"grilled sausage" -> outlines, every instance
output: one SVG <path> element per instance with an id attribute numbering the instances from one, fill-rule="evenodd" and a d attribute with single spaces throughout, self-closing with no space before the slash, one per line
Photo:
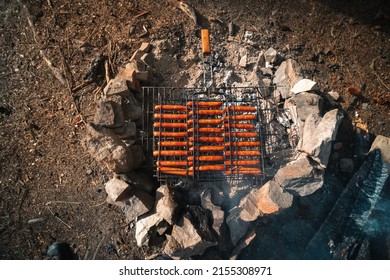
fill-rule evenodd
<path id="1" fill-rule="evenodd" d="M 230 112 L 255 112 L 258 110 L 254 107 L 250 106 L 229 106 L 228 109 Z M 227 109 L 224 110 L 227 111 Z"/>
<path id="2" fill-rule="evenodd" d="M 158 145 L 162 147 L 185 147 L 189 144 L 187 142 L 183 141 L 161 141 L 163 142 L 158 142 Z"/>
<path id="3" fill-rule="evenodd" d="M 224 156 L 198 156 L 196 157 L 192 156 L 188 156 L 188 161 L 192 162 L 194 159 L 198 161 L 220 161 L 224 160 Z"/>
<path id="4" fill-rule="evenodd" d="M 197 141 L 202 142 L 211 142 L 220 143 L 224 142 L 224 138 L 220 137 L 213 137 L 201 136 L 197 138 L 196 137 Z M 194 142 L 194 137 L 189 137 L 189 141 L 190 141 Z"/>
<path id="5" fill-rule="evenodd" d="M 155 115 L 154 113 L 154 118 L 157 119 L 162 119 L 179 120 L 186 120 L 187 118 L 187 114 L 164 114 L 156 113 Z"/>
<path id="6" fill-rule="evenodd" d="M 258 150 L 252 150 L 248 151 L 225 151 L 225 155 L 228 156 L 232 155 L 235 156 L 260 156 L 261 154 L 262 153 Z"/>
<path id="7" fill-rule="evenodd" d="M 229 136 L 233 138 L 254 138 L 260 136 L 255 132 L 225 132 L 224 135 L 224 137 L 229 137 Z"/>
<path id="8" fill-rule="evenodd" d="M 202 165 L 204 166 L 191 167 L 188 169 L 191 171 L 195 170 L 193 169 L 200 171 L 223 171 L 225 170 L 225 166 L 223 165 Z"/>
<path id="9" fill-rule="evenodd" d="M 236 174 L 245 175 L 261 175 L 262 173 L 263 172 L 259 169 L 249 169 L 243 168 L 241 169 L 233 170 L 229 170 L 225 171 L 225 174 L 228 175 Z"/>
<path id="10" fill-rule="evenodd" d="M 153 154 L 155 156 L 187 156 L 187 151 L 183 150 L 162 150 L 160 151 L 154 151 Z"/>
<path id="11" fill-rule="evenodd" d="M 225 163 L 225 165 L 230 165 L 228 166 L 233 165 L 259 165 L 260 163 L 260 161 L 258 160 L 235 160 L 229 161 L 231 160 L 226 160 Z"/>
<path id="12" fill-rule="evenodd" d="M 188 103 L 187 101 L 187 106 L 192 106 L 200 108 L 217 108 L 223 105 L 221 101 L 189 101 Z"/>
<path id="13" fill-rule="evenodd" d="M 200 133 L 222 133 L 223 131 L 223 129 L 221 128 L 191 128 L 188 131 L 189 133 L 193 133 L 195 131 L 196 133 L 196 131 Z"/>
<path id="14" fill-rule="evenodd" d="M 178 138 L 182 138 L 187 136 L 187 133 L 185 132 L 159 132 L 157 131 L 152 134 L 156 137 L 167 137 Z"/>
<path id="15" fill-rule="evenodd" d="M 224 119 L 226 121 L 230 120 L 231 121 L 249 120 L 256 120 L 256 116 L 254 115 L 246 114 L 248 115 L 234 115 L 227 117 L 229 116 L 225 116 Z"/>
<path id="16" fill-rule="evenodd" d="M 244 141 L 242 142 L 231 142 L 225 143 L 225 146 L 242 147 L 255 147 L 260 146 L 261 143 L 257 141 Z"/>
<path id="17" fill-rule="evenodd" d="M 187 107 L 182 105 L 173 105 L 168 104 L 164 105 L 156 105 L 155 107 L 155 111 L 165 110 L 174 111 L 187 111 Z"/>
<path id="18" fill-rule="evenodd" d="M 193 176 L 193 172 L 192 171 L 188 171 L 185 169 L 178 168 L 164 167 L 159 167 L 158 170 L 159 172 L 173 175 L 186 176 Z"/>
<path id="19" fill-rule="evenodd" d="M 199 146 L 201 147 L 197 147 L 195 148 L 201 152 L 211 152 L 220 151 L 224 151 L 225 147 L 223 146 Z M 194 147 L 190 147 L 189 151 L 194 151 Z"/>
<path id="20" fill-rule="evenodd" d="M 157 161 L 157 166 L 162 167 L 172 167 L 183 166 L 187 166 L 188 162 L 186 161 L 171 161 L 165 160 L 167 161 Z"/>
<path id="21" fill-rule="evenodd" d="M 188 121 L 187 123 L 191 125 L 195 122 L 199 124 L 212 124 L 210 125 L 214 124 L 218 125 L 222 123 L 222 119 L 206 119 L 192 120 L 193 119 L 189 120 Z"/>
<path id="22" fill-rule="evenodd" d="M 225 128 L 232 129 L 255 129 L 255 126 L 253 124 L 243 123 L 231 123 L 229 124 L 225 123 L 224 126 Z"/>
<path id="23" fill-rule="evenodd" d="M 168 123 L 162 122 L 164 123 L 158 122 L 156 122 L 152 125 L 156 128 L 161 128 L 159 127 L 166 128 L 174 128 L 185 129 L 187 128 L 187 124 L 185 123 Z"/>
<path id="24" fill-rule="evenodd" d="M 196 115 L 207 115 L 211 116 L 214 115 L 218 115 L 216 116 L 222 115 L 222 110 L 199 110 L 197 111 L 191 111 L 187 114 L 189 114 L 189 116 Z"/>

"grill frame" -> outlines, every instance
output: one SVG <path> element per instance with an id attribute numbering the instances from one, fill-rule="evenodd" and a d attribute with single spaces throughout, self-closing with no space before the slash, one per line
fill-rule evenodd
<path id="1" fill-rule="evenodd" d="M 158 181 L 166 183 L 174 184 L 180 181 L 210 182 L 217 181 L 239 181 L 244 180 L 251 181 L 255 184 L 266 179 L 268 174 L 265 159 L 271 157 L 273 152 L 278 148 L 278 142 L 282 141 L 284 137 L 287 137 L 291 149 L 295 147 L 296 141 L 292 139 L 291 133 L 285 133 L 282 137 L 272 131 L 271 124 L 266 122 L 267 117 L 290 110 L 282 108 L 276 101 L 269 97 L 275 89 L 275 87 L 239 87 L 219 88 L 213 93 L 208 92 L 201 88 L 151 87 L 142 87 L 142 108 L 144 112 L 144 116 L 141 126 L 141 140 L 146 153 L 146 165 L 153 168 L 156 177 Z M 157 137 L 153 135 L 154 113 L 162 114 L 161 109 L 157 112 L 154 106 L 158 104 L 185 105 L 190 101 L 194 102 L 205 101 L 222 101 L 225 109 L 231 106 L 251 106 L 256 108 L 256 131 L 258 134 L 256 141 L 260 142 L 258 149 L 261 155 L 255 160 L 259 160 L 259 167 L 263 174 L 259 176 L 235 174 L 227 175 L 222 171 L 202 172 L 194 172 L 194 175 L 178 176 L 161 173 L 157 168 L 156 162 L 161 160 L 160 153 L 157 157 L 153 158 L 153 151 L 157 150 L 160 151 L 160 147 L 157 143 L 162 141 L 161 135 Z M 234 158 L 231 153 L 229 161 L 233 164 L 239 158 Z M 195 162 L 196 155 L 194 153 L 194 161 L 191 166 L 200 166 L 200 162 Z M 226 142 L 235 143 L 231 137 L 231 133 L 227 133 L 229 138 Z M 199 139 L 199 134 L 195 134 L 196 129 L 194 129 L 193 139 Z M 226 110 L 228 123 L 230 120 L 230 110 Z M 172 156 L 170 160 L 182 160 L 182 158 Z M 274 106 L 264 106 L 268 102 L 274 102 Z M 199 120 L 199 114 L 194 114 L 195 121 Z M 189 115 L 189 109 L 186 105 L 187 110 L 185 114 Z M 199 113 L 199 107 L 193 111 Z M 187 171 L 190 166 L 190 164 L 186 166 Z M 186 147 L 187 152 L 190 147 Z"/>

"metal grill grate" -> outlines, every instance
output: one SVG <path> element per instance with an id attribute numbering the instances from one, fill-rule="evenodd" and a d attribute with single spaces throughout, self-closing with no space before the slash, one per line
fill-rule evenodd
<path id="1" fill-rule="evenodd" d="M 152 160 L 156 176 L 159 181 L 175 181 L 182 180 L 205 181 L 213 181 L 231 179 L 235 180 L 244 177 L 251 177 L 254 181 L 263 179 L 266 174 L 265 157 L 277 149 L 291 147 L 294 142 L 287 133 L 274 132 L 271 119 L 285 110 L 272 105 L 264 98 L 274 89 L 254 87 L 218 89 L 217 93 L 210 94 L 199 89 L 192 89 L 145 87 L 143 91 L 143 106 L 146 113 L 142 125 L 144 146 L 147 147 L 147 154 Z"/>

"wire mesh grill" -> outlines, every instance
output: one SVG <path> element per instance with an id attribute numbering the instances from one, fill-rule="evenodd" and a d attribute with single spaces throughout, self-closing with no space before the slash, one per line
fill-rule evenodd
<path id="1" fill-rule="evenodd" d="M 250 87 L 238 88 L 223 88 L 212 94 L 196 88 L 178 88 L 144 87 L 143 92 L 143 107 L 145 113 L 142 125 L 142 140 L 147 148 L 147 157 L 153 165 L 158 181 L 175 182 L 180 180 L 207 181 L 213 181 L 230 179 L 237 180 L 250 177 L 255 181 L 264 179 L 267 172 L 265 162 L 265 158 L 277 150 L 291 148 L 296 144 L 291 129 L 280 124 L 280 119 L 286 120 L 286 109 L 281 108 L 271 100 L 266 98 L 273 89 L 269 88 Z"/>

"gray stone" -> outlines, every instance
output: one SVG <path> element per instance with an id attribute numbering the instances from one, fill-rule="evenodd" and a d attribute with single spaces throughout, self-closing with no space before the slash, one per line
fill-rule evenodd
<path id="1" fill-rule="evenodd" d="M 212 227 L 219 236 L 221 233 L 221 228 L 224 221 L 224 211 L 219 207 L 213 204 L 211 190 L 205 190 L 205 191 L 201 193 L 201 203 L 202 207 L 211 211 L 211 215 L 213 219 Z"/>
<path id="2" fill-rule="evenodd" d="M 303 92 L 307 92 L 314 91 L 319 89 L 317 82 L 315 82 L 309 79 L 304 79 L 300 80 L 294 85 L 292 89 L 291 88 L 292 93 L 297 94 Z"/>
<path id="3" fill-rule="evenodd" d="M 107 168 L 111 171 L 115 173 L 125 173 L 131 171 L 135 165 L 133 152 L 124 144 L 121 140 L 112 130 L 89 123 L 86 127 L 87 134 L 82 143 L 84 147 L 96 161 L 105 164 Z"/>
<path id="4" fill-rule="evenodd" d="M 290 97 L 289 99 L 286 99 L 284 105 L 284 109 L 286 109 L 286 113 L 288 117 L 292 120 L 295 125 L 297 125 L 299 124 L 298 117 L 297 108 L 292 101 Z"/>
<path id="5" fill-rule="evenodd" d="M 130 195 L 131 193 L 132 187 L 127 183 L 126 182 L 116 178 L 113 178 L 106 183 L 105 188 L 107 194 L 110 199 L 111 200 L 115 202 L 122 201 L 126 200 Z"/>
<path id="6" fill-rule="evenodd" d="M 272 63 L 276 62 L 277 58 L 277 51 L 275 49 L 271 48 L 269 48 L 266 52 L 265 50 L 264 56 L 266 61 L 270 63 Z"/>
<path id="7" fill-rule="evenodd" d="M 136 140 L 137 134 L 137 130 L 135 122 L 126 122 L 122 128 L 124 129 L 122 130 L 114 130 L 117 135 L 118 135 L 120 139 Z"/>
<path id="8" fill-rule="evenodd" d="M 334 91 L 329 91 L 331 92 L 327 92 L 329 93 L 327 94 L 331 96 L 333 100 L 338 101 L 340 99 L 340 95 L 339 93 Z"/>
<path id="9" fill-rule="evenodd" d="M 128 74 L 131 74 L 126 76 L 132 77 L 131 73 L 141 71 L 146 71 L 147 69 L 147 65 L 141 61 L 137 60 L 138 61 L 131 61 L 125 65 L 125 69 L 129 69 Z"/>
<path id="10" fill-rule="evenodd" d="M 122 106 L 124 114 L 126 120 L 130 120 L 135 121 L 140 119 L 142 115 L 142 109 L 138 102 L 135 98 L 133 94 L 129 94 L 128 97 L 124 98 L 122 104 Z"/>
<path id="11" fill-rule="evenodd" d="M 124 214 L 125 212 L 126 219 L 128 223 L 132 222 L 132 221 L 137 219 L 140 216 L 148 212 L 153 208 L 154 204 L 154 198 L 150 195 L 142 191 L 138 190 L 136 190 L 130 198 L 125 201 Z"/>
<path id="12" fill-rule="evenodd" d="M 261 217 L 262 213 L 257 206 L 256 196 L 257 196 L 258 189 L 254 189 L 256 190 L 252 190 L 248 195 L 241 199 L 239 206 L 241 210 L 240 213 L 240 217 L 243 221 L 250 222 L 256 220 L 260 215 Z"/>
<path id="13" fill-rule="evenodd" d="M 240 59 L 239 64 L 240 67 L 245 68 L 246 68 L 247 64 L 247 55 L 243 55 Z"/>
<path id="14" fill-rule="evenodd" d="M 126 79 L 125 79 L 121 77 L 116 77 L 118 78 L 112 79 L 110 80 L 104 89 L 104 94 L 107 96 L 117 95 L 124 96 L 128 96 L 129 94 L 129 92 L 127 84 Z"/>
<path id="15" fill-rule="evenodd" d="M 265 52 L 261 51 L 258 56 L 256 63 L 257 67 L 263 68 L 264 66 L 265 68 L 265 60 L 264 53 Z M 268 69 L 267 67 L 266 69 Z"/>
<path id="16" fill-rule="evenodd" d="M 343 115 L 337 110 L 339 109 L 335 109 L 326 113 L 323 118 L 319 117 L 318 115 L 314 114 L 309 115 L 305 122 L 303 130 L 303 134 L 297 146 L 297 150 L 304 152 L 319 163 L 322 167 L 326 167 L 328 163 L 331 151 L 332 145 L 332 141 L 334 141 L 336 137 L 339 125 L 343 119 Z"/>
<path id="17" fill-rule="evenodd" d="M 273 81 L 276 85 L 280 91 L 283 98 L 285 99 L 289 97 L 291 97 L 291 90 L 292 86 L 298 82 L 302 78 L 301 74 L 301 70 L 298 64 L 295 60 L 289 59 L 287 60 L 282 62 L 281 64 L 276 71 L 274 77 Z"/>
<path id="18" fill-rule="evenodd" d="M 248 228 L 249 228 L 250 222 L 245 221 L 241 219 L 240 215 L 242 210 L 241 207 L 236 206 L 229 211 L 229 215 L 227 217 L 226 222 L 230 230 L 230 235 L 233 245 L 236 246 L 241 238 L 246 235 Z"/>
<path id="19" fill-rule="evenodd" d="M 94 121 L 95 124 L 103 126 L 109 128 L 117 128 L 123 126 L 124 122 L 124 117 L 121 105 L 119 102 L 119 104 L 115 102 L 110 100 L 111 101 L 100 101 L 97 106 L 97 110 L 95 114 Z"/>
<path id="20" fill-rule="evenodd" d="M 352 159 L 348 158 L 341 158 L 340 161 L 340 170 L 343 172 L 352 173 L 354 170 L 354 164 Z"/>
<path id="21" fill-rule="evenodd" d="M 275 181 L 271 180 L 264 184 L 260 189 L 256 191 L 255 196 L 256 194 L 256 204 L 259 210 L 263 214 L 270 214 L 278 212 L 281 210 L 291 207 L 293 199 L 293 196 L 278 185 Z"/>
<path id="22" fill-rule="evenodd" d="M 264 67 L 263 67 L 261 68 L 260 69 L 261 73 L 266 76 L 272 76 L 273 74 L 273 73 L 272 69 Z"/>
<path id="23" fill-rule="evenodd" d="M 167 236 L 168 241 L 164 249 L 164 253 L 175 259 L 186 259 L 193 256 L 198 255 L 202 255 L 208 247 L 214 246 L 217 243 L 204 240 L 199 234 L 198 231 L 192 223 L 187 217 L 183 217 L 178 223 L 173 226 L 172 232 L 170 236 Z"/>
<path id="24" fill-rule="evenodd" d="M 279 169 L 274 178 L 275 182 L 281 186 L 281 187 L 294 195 L 302 196 L 306 196 L 312 194 L 323 186 L 323 174 L 324 172 L 322 168 L 320 168 L 316 162 L 311 163 L 309 159 L 305 156 L 303 156 L 289 163 L 285 166 Z"/>
<path id="25" fill-rule="evenodd" d="M 176 201 L 176 198 L 174 192 L 166 185 L 162 185 L 157 189 L 156 194 L 156 212 L 166 221 L 172 226 L 175 222 L 176 218 L 175 216 L 178 205 Z"/>
<path id="26" fill-rule="evenodd" d="M 297 111 L 297 115 L 301 121 L 305 121 L 307 117 L 311 114 L 321 115 L 323 103 L 323 99 L 319 95 L 305 92 L 302 92 L 292 97 L 291 100 L 296 106 Z"/>
<path id="27" fill-rule="evenodd" d="M 158 213 L 154 213 L 154 214 L 139 218 L 136 224 L 136 226 L 135 237 L 137 242 L 137 246 L 142 247 L 140 246 L 146 245 L 149 241 L 150 236 L 152 232 L 163 219 Z"/>

